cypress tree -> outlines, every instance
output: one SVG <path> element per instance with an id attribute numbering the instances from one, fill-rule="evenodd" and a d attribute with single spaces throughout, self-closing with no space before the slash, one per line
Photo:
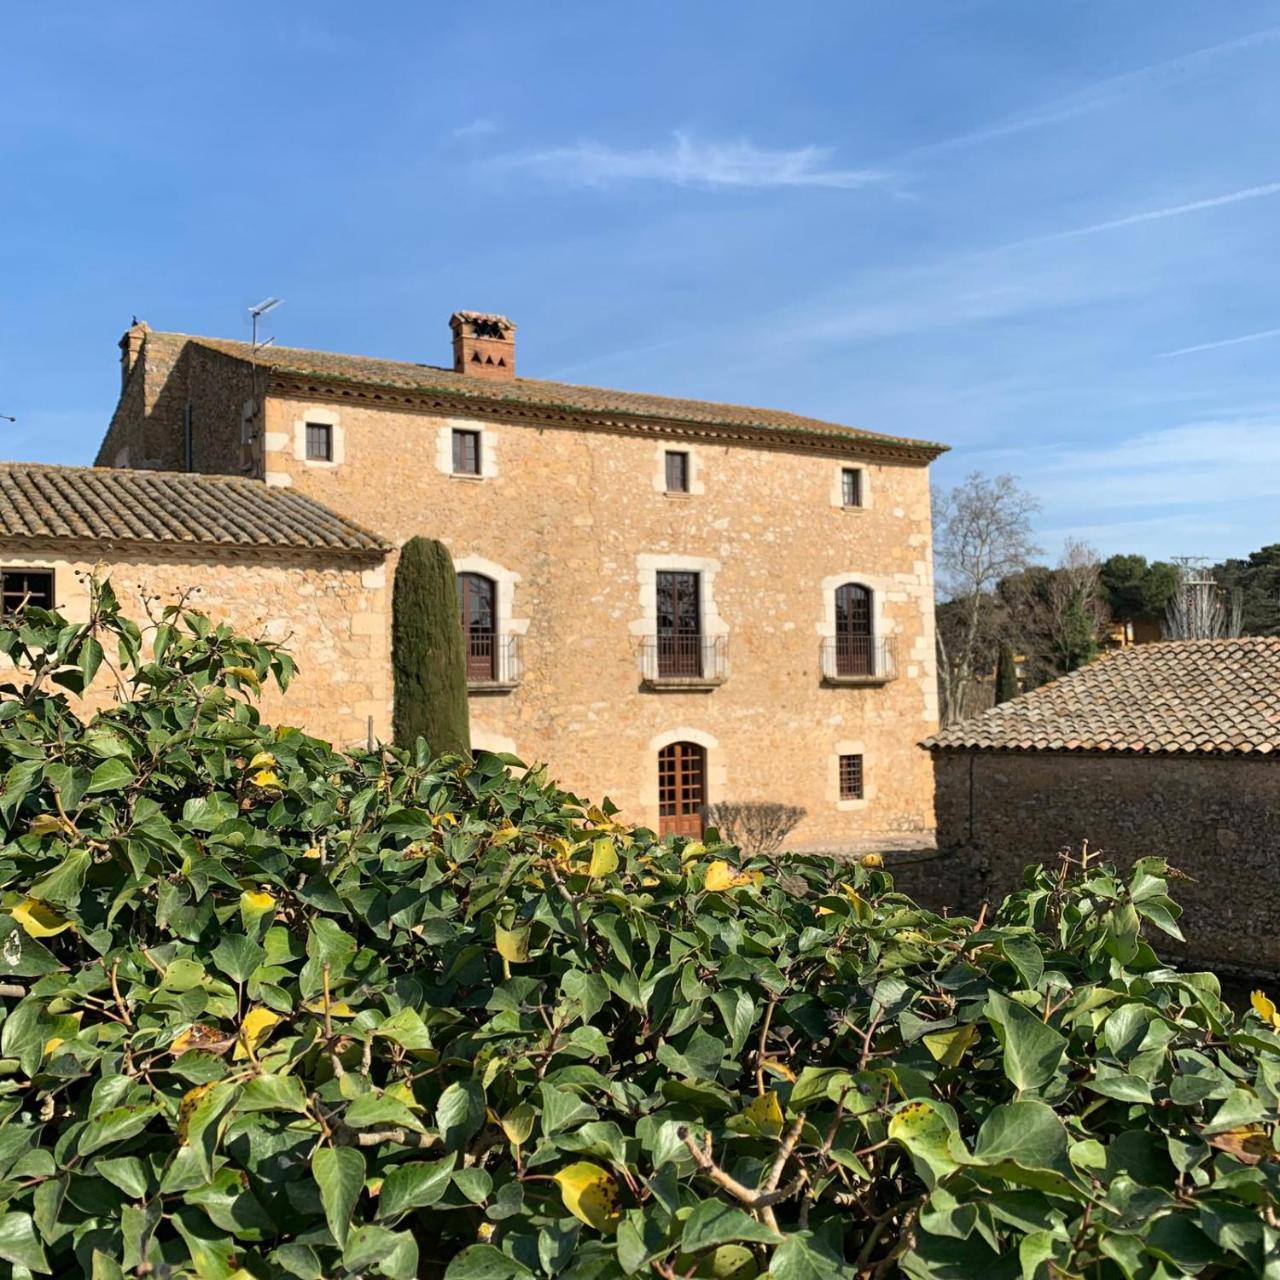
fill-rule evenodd
<path id="1" fill-rule="evenodd" d="M 469 715 L 467 699 L 465 646 L 457 592 L 457 577 L 448 551 L 439 541 L 416 536 L 403 546 L 394 579 L 393 602 L 392 659 L 394 682 L 394 737 L 397 745 L 412 749 L 420 736 L 425 739 L 431 756 L 470 753 Z"/>
<path id="2" fill-rule="evenodd" d="M 1019 692 L 1017 678 L 1015 655 L 1010 645 L 1006 641 L 1000 645 L 998 656 L 994 697 L 997 704 L 1008 701 L 1018 696 Z"/>

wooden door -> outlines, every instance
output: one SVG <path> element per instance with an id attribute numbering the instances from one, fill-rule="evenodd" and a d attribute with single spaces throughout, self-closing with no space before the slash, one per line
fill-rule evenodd
<path id="1" fill-rule="evenodd" d="M 699 839 L 703 833 L 706 802 L 706 756 L 704 748 L 694 743 L 678 742 L 661 749 L 658 759 L 659 785 L 659 835 L 672 834 Z"/>
<path id="2" fill-rule="evenodd" d="M 458 588 L 467 659 L 467 679 L 473 681 L 492 681 L 496 679 L 496 594 L 494 581 L 480 574 L 465 573 L 458 575 Z"/>
<path id="3" fill-rule="evenodd" d="M 699 573 L 686 571 L 659 571 L 657 575 L 657 652 L 659 676 L 678 677 L 696 677 L 702 675 L 702 651 Z"/>
<path id="4" fill-rule="evenodd" d="M 867 588 L 856 584 L 846 584 L 836 590 L 836 673 L 841 676 L 874 675 L 871 593 Z"/>

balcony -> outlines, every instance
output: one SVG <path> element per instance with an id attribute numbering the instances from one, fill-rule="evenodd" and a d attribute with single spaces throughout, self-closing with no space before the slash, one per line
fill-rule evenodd
<path id="1" fill-rule="evenodd" d="M 465 636 L 466 652 L 466 674 L 468 691 L 475 693 L 498 693 L 510 691 L 520 684 L 523 668 L 522 639 L 520 635 L 501 635 L 470 630 Z"/>
<path id="2" fill-rule="evenodd" d="M 844 635 L 824 639 L 821 643 L 820 666 L 823 683 L 834 686 L 869 686 L 885 684 L 897 678 L 896 637 L 877 637 Z"/>
<path id="3" fill-rule="evenodd" d="M 727 677 L 727 636 L 709 637 L 698 635 L 676 634 L 646 638 L 640 642 L 638 657 L 643 687 L 654 689 L 706 690 L 722 684 Z"/>

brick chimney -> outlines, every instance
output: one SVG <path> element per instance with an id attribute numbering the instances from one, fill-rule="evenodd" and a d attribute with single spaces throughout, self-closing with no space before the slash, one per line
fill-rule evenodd
<path id="1" fill-rule="evenodd" d="M 147 334 L 151 332 L 149 325 L 145 322 L 140 322 L 135 318 L 131 326 L 124 334 L 118 344 L 121 351 L 121 386 L 122 392 L 127 384 L 132 370 L 137 361 Z"/>
<path id="2" fill-rule="evenodd" d="M 515 378 L 515 326 L 504 316 L 459 310 L 450 317 L 450 325 L 453 335 L 454 370 L 465 375 L 493 380 L 507 380 Z"/>

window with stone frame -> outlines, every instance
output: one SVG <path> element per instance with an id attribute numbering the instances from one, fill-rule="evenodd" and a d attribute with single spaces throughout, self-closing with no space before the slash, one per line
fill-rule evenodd
<path id="1" fill-rule="evenodd" d="M 863 758 L 861 754 L 846 754 L 839 757 L 840 800 L 860 800 L 864 798 Z"/>
<path id="2" fill-rule="evenodd" d="M 842 505 L 846 508 L 858 508 L 863 505 L 862 486 L 862 472 L 860 468 L 843 468 L 842 473 Z"/>
<path id="3" fill-rule="evenodd" d="M 307 422 L 305 429 L 306 461 L 333 462 L 333 427 L 329 424 Z"/>

